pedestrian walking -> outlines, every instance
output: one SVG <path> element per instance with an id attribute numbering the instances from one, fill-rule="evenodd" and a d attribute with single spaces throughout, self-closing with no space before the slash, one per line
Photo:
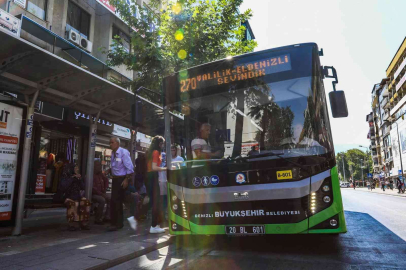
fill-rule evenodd
<path id="1" fill-rule="evenodd" d="M 389 182 L 390 189 L 393 190 L 393 179 L 390 179 Z"/>
<path id="2" fill-rule="evenodd" d="M 112 150 L 111 163 L 111 167 L 108 171 L 112 176 L 112 183 L 111 202 L 110 209 L 111 207 L 111 212 L 110 216 L 111 220 L 111 226 L 109 227 L 109 231 L 115 231 L 121 229 L 123 226 L 123 204 L 125 196 L 125 192 L 128 186 L 130 180 L 134 172 L 133 165 L 130 155 L 129 151 L 125 149 L 120 147 L 120 139 L 117 137 L 112 137 L 110 140 L 110 147 Z"/>
<path id="3" fill-rule="evenodd" d="M 400 178 L 399 176 L 396 181 L 396 184 L 398 189 L 398 193 L 401 193 L 402 183 L 401 179 Z"/>
<path id="4" fill-rule="evenodd" d="M 381 187 L 384 192 L 385 190 L 385 180 L 381 181 Z"/>
<path id="5" fill-rule="evenodd" d="M 166 231 L 158 225 L 164 221 L 163 214 L 161 198 L 160 193 L 159 178 L 158 171 L 166 171 L 166 167 L 161 167 L 162 161 L 162 157 L 161 153 L 163 148 L 164 148 L 165 142 L 164 138 L 161 136 L 155 136 L 152 141 L 150 147 L 147 152 L 147 173 L 146 186 L 148 195 L 150 198 L 150 204 L 152 207 L 152 220 L 151 224 L 150 233 L 163 233 Z"/>

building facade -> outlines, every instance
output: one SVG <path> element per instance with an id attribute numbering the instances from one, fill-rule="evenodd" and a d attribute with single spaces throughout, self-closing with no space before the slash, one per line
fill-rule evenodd
<path id="1" fill-rule="evenodd" d="M 367 116 L 367 121 L 370 127 L 368 135 L 371 140 L 371 145 L 372 155 L 374 162 L 374 172 L 382 177 L 396 178 L 405 175 L 406 171 L 404 167 L 406 164 L 406 121 L 404 120 L 406 111 L 406 87 L 405 83 L 406 79 L 405 69 L 406 63 L 406 40 L 405 38 L 391 61 L 386 71 L 386 77 L 378 84 L 374 85 L 372 93 L 372 113 Z"/>

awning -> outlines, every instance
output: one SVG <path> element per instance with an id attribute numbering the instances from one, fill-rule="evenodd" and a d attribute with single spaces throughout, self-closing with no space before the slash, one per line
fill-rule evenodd
<path id="1" fill-rule="evenodd" d="M 399 93 L 395 93 L 393 97 L 394 99 L 397 98 L 398 94 Z"/>
<path id="2" fill-rule="evenodd" d="M 109 81 L 63 59 L 21 38 L 12 35 L 3 31 L 0 31 L 0 77 L 0 90 L 27 95 L 33 94 L 39 87 L 44 89 L 40 91 L 39 100 L 44 101 L 90 114 L 94 115 L 101 111 L 100 117 L 109 121 L 125 126 L 131 126 L 130 110 L 134 100 L 134 94 L 126 89 L 119 86 Z"/>
<path id="3" fill-rule="evenodd" d="M 88 114 L 94 115 L 101 111 L 100 118 L 121 125 L 131 127 L 131 106 L 134 102 L 134 94 L 130 91 L 115 84 L 100 76 L 110 69 L 102 62 L 73 44 L 26 17 L 22 16 L 22 30 L 54 46 L 61 48 L 87 68 L 82 68 L 66 60 L 23 39 L 0 30 L 0 49 L 0 90 L 27 95 L 34 93 L 38 86 L 45 85 L 45 89 L 41 91 L 38 99 Z M 151 96 L 146 92 L 140 91 L 141 96 L 137 95 L 137 100 L 141 101 L 143 114 L 142 124 L 139 128 L 140 132 L 150 135 L 164 135 L 164 116 L 160 95 Z M 183 121 L 183 116 L 172 114 L 174 121 Z"/>
<path id="4" fill-rule="evenodd" d="M 114 70 L 113 68 L 109 67 L 104 63 L 79 47 L 44 27 L 27 17 L 21 15 L 21 29 L 41 40 L 51 45 L 61 49 L 73 58 L 79 63 L 87 68 L 89 71 L 102 77 L 109 70 Z M 123 75 L 127 80 L 131 80 Z"/>

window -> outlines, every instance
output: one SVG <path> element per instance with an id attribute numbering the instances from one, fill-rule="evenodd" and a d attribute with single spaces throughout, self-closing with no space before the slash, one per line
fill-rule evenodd
<path id="1" fill-rule="evenodd" d="M 25 8 L 27 11 L 34 15 L 42 20 L 45 20 L 46 18 L 46 14 L 47 0 L 28 0 L 26 5 Z"/>
<path id="2" fill-rule="evenodd" d="M 79 6 L 70 1 L 69 0 L 68 5 L 67 24 L 78 31 L 84 36 L 88 39 L 90 30 L 90 15 L 79 7 Z"/>
<path id="3" fill-rule="evenodd" d="M 143 6 L 144 10 L 148 16 L 152 16 L 153 18 L 152 22 L 150 23 L 150 27 L 149 31 L 151 32 L 155 31 L 156 27 L 155 17 L 155 13 L 153 11 L 149 6 L 144 3 Z"/>
<path id="4" fill-rule="evenodd" d="M 120 38 L 120 42 L 122 45 L 127 51 L 128 52 L 130 52 L 130 47 L 131 41 L 130 37 L 118 28 L 117 27 L 113 25 L 112 32 L 112 38 L 115 39 L 118 35 Z"/>

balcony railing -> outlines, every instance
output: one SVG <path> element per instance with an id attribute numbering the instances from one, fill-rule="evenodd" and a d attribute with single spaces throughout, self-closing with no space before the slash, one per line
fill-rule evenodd
<path id="1" fill-rule="evenodd" d="M 388 98 L 386 97 L 382 100 L 381 105 L 382 108 L 385 107 L 385 106 L 388 102 Z"/>

